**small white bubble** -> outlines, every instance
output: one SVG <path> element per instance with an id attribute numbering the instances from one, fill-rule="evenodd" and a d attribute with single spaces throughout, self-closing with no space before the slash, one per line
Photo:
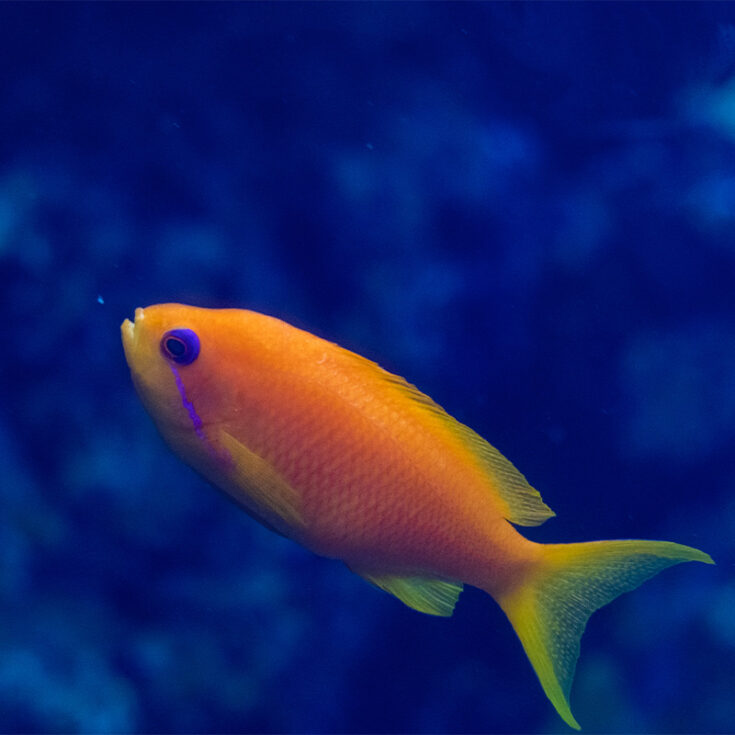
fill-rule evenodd
<path id="1" fill-rule="evenodd" d="M 97 298 L 97 302 L 102 305 L 103 303 L 104 305 L 104 300 L 102 296 L 98 294 Z"/>

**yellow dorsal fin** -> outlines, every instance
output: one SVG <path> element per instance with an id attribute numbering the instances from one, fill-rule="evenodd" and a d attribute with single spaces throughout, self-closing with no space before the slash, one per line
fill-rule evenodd
<path id="1" fill-rule="evenodd" d="M 475 459 L 483 471 L 492 479 L 492 483 L 505 507 L 503 515 L 509 521 L 520 526 L 531 526 L 540 525 L 555 514 L 543 501 L 539 492 L 529 484 L 524 476 L 496 449 L 470 428 L 453 418 L 439 405 L 413 385 L 401 377 L 384 370 L 378 364 L 344 349 L 343 353 L 351 358 L 363 370 L 371 373 L 378 379 L 385 381 L 428 414 L 440 425 L 454 436 Z"/>
<path id="2" fill-rule="evenodd" d="M 358 574 L 372 584 L 395 596 L 408 606 L 420 612 L 438 616 L 451 616 L 459 596 L 463 589 L 463 585 L 436 579 L 413 576 L 386 575 L 361 572 L 352 569 Z"/>
<path id="3" fill-rule="evenodd" d="M 255 517 L 266 525 L 282 533 L 292 529 L 302 528 L 304 524 L 300 509 L 299 495 L 277 472 L 269 463 L 227 432 L 223 431 L 219 434 L 221 443 L 231 456 L 235 465 L 234 471 L 238 478 L 238 484 L 247 486 L 246 496 L 237 498 Z"/>

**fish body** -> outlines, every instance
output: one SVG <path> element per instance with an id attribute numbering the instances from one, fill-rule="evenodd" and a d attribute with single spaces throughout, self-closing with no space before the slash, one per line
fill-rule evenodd
<path id="1" fill-rule="evenodd" d="M 519 533 L 514 525 L 538 525 L 554 514 L 511 463 L 473 431 L 450 417 L 443 409 L 409 383 L 360 356 L 273 317 L 246 310 L 213 310 L 167 303 L 136 310 L 135 321 L 122 324 L 124 350 L 138 394 L 172 450 L 266 526 L 321 555 L 343 560 L 350 569 L 420 612 L 450 616 L 465 582 L 490 593 L 507 613 L 550 700 L 567 723 L 578 728 L 569 708 L 568 697 L 584 624 L 592 611 L 668 566 L 686 560 L 712 561 L 704 552 L 668 542 L 619 541 L 553 545 L 534 544 Z"/>

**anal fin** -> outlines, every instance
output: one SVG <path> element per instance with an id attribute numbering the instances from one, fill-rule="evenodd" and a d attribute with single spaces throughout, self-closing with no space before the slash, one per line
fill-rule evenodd
<path id="1" fill-rule="evenodd" d="M 395 596 L 409 607 L 426 614 L 448 617 L 452 615 L 456 603 L 464 585 L 437 579 L 415 576 L 403 576 L 369 573 L 354 570 L 353 571 L 374 585 Z"/>

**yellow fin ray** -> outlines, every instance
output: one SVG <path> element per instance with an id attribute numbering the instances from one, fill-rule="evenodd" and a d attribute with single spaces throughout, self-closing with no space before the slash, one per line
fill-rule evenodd
<path id="1" fill-rule="evenodd" d="M 300 509 L 299 495 L 276 471 L 270 464 L 227 432 L 221 431 L 220 438 L 222 445 L 232 457 L 239 482 L 247 487 L 247 493 L 236 499 L 255 515 L 259 521 L 280 532 L 284 528 L 301 528 L 304 524 Z"/>
<path id="2" fill-rule="evenodd" d="M 475 459 L 485 473 L 493 480 L 493 484 L 504 506 L 503 515 L 509 521 L 520 526 L 535 526 L 543 523 L 555 514 L 543 501 L 539 492 L 529 484 L 523 474 L 499 451 L 470 428 L 453 418 L 438 404 L 412 384 L 401 377 L 385 370 L 376 363 L 340 347 L 343 355 L 355 365 L 389 384 L 429 414 L 454 436 Z"/>
<path id="3" fill-rule="evenodd" d="M 515 524 L 525 526 L 540 525 L 555 514 L 543 501 L 539 492 L 528 483 L 526 479 L 506 457 L 470 428 L 453 418 L 440 406 L 414 386 L 398 376 L 391 376 L 393 383 L 416 403 L 429 412 L 443 424 L 464 446 L 473 455 L 484 470 L 495 481 L 494 485 L 500 497 L 507 507 L 505 518 Z"/>
<path id="4" fill-rule="evenodd" d="M 414 576 L 405 576 L 374 574 L 353 570 L 369 582 L 400 599 L 403 603 L 417 611 L 428 614 L 448 617 L 452 615 L 456 603 L 463 588 L 463 585 L 441 580 Z"/>
<path id="5" fill-rule="evenodd" d="M 579 726 L 570 709 L 569 696 L 580 647 L 580 640 L 588 619 L 593 612 L 623 593 L 631 590 L 667 567 L 686 561 L 713 563 L 709 555 L 696 549 L 671 542 L 629 540 L 543 546 L 545 559 L 530 573 L 527 581 L 497 600 L 510 620 L 538 677 L 547 696 L 566 723 L 577 730 Z"/>

